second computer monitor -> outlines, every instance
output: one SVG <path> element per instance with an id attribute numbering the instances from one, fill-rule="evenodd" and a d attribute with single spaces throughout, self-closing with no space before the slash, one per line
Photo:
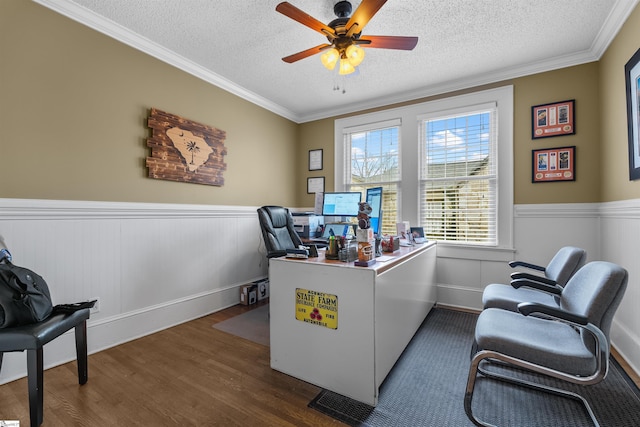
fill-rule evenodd
<path id="1" fill-rule="evenodd" d="M 382 187 L 376 187 L 372 188 L 368 188 L 366 194 L 366 202 L 371 206 L 372 210 L 370 217 L 371 227 L 376 235 L 381 236 L 382 226 Z"/>

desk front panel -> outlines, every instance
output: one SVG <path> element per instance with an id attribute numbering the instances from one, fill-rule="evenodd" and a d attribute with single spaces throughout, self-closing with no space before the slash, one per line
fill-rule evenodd
<path id="1" fill-rule="evenodd" d="M 322 257 L 303 260 L 281 258 L 270 260 L 270 302 L 271 368 L 371 405 L 377 404 L 378 388 L 435 301 L 435 246 L 427 245 L 398 251 L 396 259 L 369 267 L 356 267 L 351 263 L 326 260 Z M 301 321 L 296 318 L 296 289 L 308 290 L 337 296 L 338 305 L 336 329 Z"/>
<path id="2" fill-rule="evenodd" d="M 368 269 L 344 268 L 340 265 L 298 262 L 282 259 L 270 259 L 270 347 L 272 368 L 324 388 L 340 392 L 349 397 L 372 404 L 375 400 L 374 309 L 374 270 Z M 337 330 L 296 319 L 296 289 L 308 290 L 336 296 L 338 301 Z"/>

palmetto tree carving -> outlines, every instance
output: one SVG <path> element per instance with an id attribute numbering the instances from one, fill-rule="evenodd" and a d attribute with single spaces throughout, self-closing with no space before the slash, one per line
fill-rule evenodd
<path id="1" fill-rule="evenodd" d="M 187 142 L 187 149 L 191 154 L 191 160 L 190 164 L 194 165 L 194 154 L 199 152 L 201 150 L 200 149 L 195 141 L 191 141 Z"/>

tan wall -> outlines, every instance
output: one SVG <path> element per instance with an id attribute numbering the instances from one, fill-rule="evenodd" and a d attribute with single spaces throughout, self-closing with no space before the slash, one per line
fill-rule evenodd
<path id="1" fill-rule="evenodd" d="M 297 170 L 288 166 L 298 162 L 296 149 L 298 126 L 294 123 L 32 2 L 20 0 L 2 0 L 0 4 L 0 161 L 0 197 L 230 205 L 295 204 Z M 226 131 L 227 166 L 222 187 L 148 179 L 145 158 L 150 155 L 145 139 L 150 135 L 146 122 L 151 106 Z"/>
<path id="2" fill-rule="evenodd" d="M 417 103 L 509 84 L 514 84 L 514 202 L 518 204 L 562 203 L 598 202 L 600 196 L 599 134 L 598 63 L 591 63 L 577 66 L 448 94 L 440 95 L 415 101 Z M 533 140 L 531 136 L 531 106 L 565 100 L 576 99 L 576 134 L 566 136 Z M 576 145 L 576 182 L 531 183 L 532 149 L 559 147 Z M 327 154 L 334 151 L 333 132 L 333 118 L 302 124 L 300 133 L 316 143 L 315 148 L 323 148 Z M 324 174 L 333 178 L 334 172 L 333 159 L 325 155 Z M 410 103 L 404 103 L 388 107 L 396 107 Z M 301 199 L 313 201 L 311 197 Z"/>
<path id="3" fill-rule="evenodd" d="M 301 166 L 298 174 L 299 180 L 302 185 L 298 193 L 298 200 L 299 206 L 308 207 L 314 207 L 314 194 L 307 194 L 307 177 L 325 177 L 325 191 L 334 191 L 334 118 L 310 122 L 300 125 L 299 134 L 299 165 Z M 314 150 L 317 149 L 323 149 L 323 169 L 318 171 L 308 171 L 308 162 L 309 150 Z"/>
<path id="4" fill-rule="evenodd" d="M 517 79 L 513 80 L 514 88 L 514 203 L 521 204 L 564 203 L 588 203 L 601 201 L 600 131 L 598 85 L 598 63 L 594 62 Z M 531 106 L 566 100 L 575 99 L 575 116 L 576 134 L 533 140 L 531 136 Z M 533 184 L 531 178 L 533 149 L 576 146 L 576 182 L 550 182 Z"/>
<path id="5" fill-rule="evenodd" d="M 599 83 L 601 103 L 601 157 L 603 201 L 614 201 L 640 198 L 640 180 L 629 181 L 626 97 L 624 67 L 627 62 L 640 47 L 640 7 L 636 7 L 617 36 L 600 61 L 600 76 Z"/>
<path id="6" fill-rule="evenodd" d="M 324 175 L 326 192 L 334 189 L 334 117 L 298 125 L 34 3 L 17 0 L 0 1 L 0 94 L 0 179 L 11 184 L 0 186 L 0 197 L 237 205 L 258 205 L 270 203 L 294 206 L 313 206 L 313 196 L 306 193 L 306 177 Z M 510 84 L 515 86 L 515 203 L 570 203 L 620 200 L 640 197 L 640 181 L 628 181 L 627 135 L 623 67 L 638 47 L 640 32 L 640 9 L 635 10 L 601 61 L 516 79 L 454 94 Z M 149 135 L 145 122 L 151 106 L 227 131 L 225 186 L 219 187 L 147 179 L 144 160 L 150 153 L 144 142 Z M 577 182 L 531 184 L 531 149 L 576 145 Z M 575 98 L 577 135 L 531 140 L 531 105 Z M 324 149 L 324 170 L 308 172 L 308 150 Z"/>

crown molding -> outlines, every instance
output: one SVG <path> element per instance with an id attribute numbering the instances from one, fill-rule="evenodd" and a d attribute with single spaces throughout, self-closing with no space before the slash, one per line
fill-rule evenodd
<path id="1" fill-rule="evenodd" d="M 213 85 L 298 124 L 343 115 L 347 115 L 369 109 L 380 108 L 395 104 L 414 101 L 423 98 L 471 88 L 595 61 L 600 59 L 640 0 L 617 0 L 591 47 L 585 51 L 515 67 L 501 69 L 468 78 L 453 80 L 385 97 L 330 108 L 309 114 L 299 114 L 256 94 L 213 72 L 145 38 L 138 35 L 119 25 L 100 16 L 85 8 L 67 0 L 32 0 L 39 4 L 145 53 Z"/>
<path id="2" fill-rule="evenodd" d="M 149 55 L 157 59 L 250 102 L 276 114 L 293 121 L 297 121 L 298 117 L 295 113 L 273 102 L 250 91 L 219 75 L 139 35 L 132 32 L 124 27 L 104 18 L 85 8 L 67 0 L 32 0 L 35 2 L 75 21 Z"/>
<path id="3" fill-rule="evenodd" d="M 600 59 L 616 36 L 625 22 L 633 11 L 640 0 L 617 0 L 609 15 L 605 21 L 594 41 L 590 49 L 594 54 L 598 60 Z"/>

